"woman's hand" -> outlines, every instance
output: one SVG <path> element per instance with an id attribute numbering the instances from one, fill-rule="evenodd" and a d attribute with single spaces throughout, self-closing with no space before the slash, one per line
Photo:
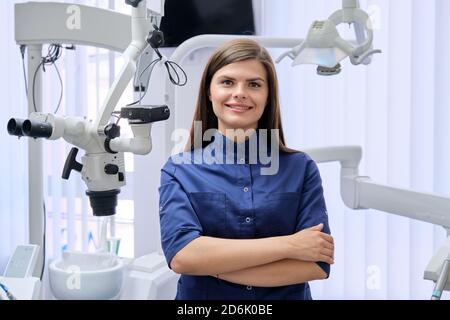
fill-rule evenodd
<path id="1" fill-rule="evenodd" d="M 292 235 L 288 236 L 288 240 L 290 249 L 290 258 L 304 261 L 323 262 L 330 264 L 334 264 L 334 242 L 333 237 L 320 231 L 323 229 L 323 223 L 300 231 Z"/>

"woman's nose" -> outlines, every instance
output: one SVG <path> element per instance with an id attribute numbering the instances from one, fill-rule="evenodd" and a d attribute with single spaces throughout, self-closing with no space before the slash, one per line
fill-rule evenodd
<path id="1" fill-rule="evenodd" d="M 247 95 L 246 91 L 243 85 L 239 85 L 235 87 L 235 90 L 233 94 L 233 98 L 238 99 L 246 99 Z"/>

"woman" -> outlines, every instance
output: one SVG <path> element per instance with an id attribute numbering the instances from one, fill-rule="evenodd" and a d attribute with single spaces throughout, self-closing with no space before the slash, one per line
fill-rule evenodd
<path id="1" fill-rule="evenodd" d="M 177 299 L 311 299 L 308 281 L 326 279 L 333 261 L 334 245 L 330 232 L 320 175 L 316 165 L 306 154 L 285 147 L 281 121 L 277 80 L 274 64 L 268 52 L 253 40 L 241 39 L 227 42 L 215 52 L 207 63 L 201 82 L 190 142 L 186 152 L 168 160 L 161 172 L 160 203 L 160 214 L 162 246 L 169 266 L 177 273 L 182 274 L 178 283 Z M 216 128 L 212 142 L 206 139 L 199 145 L 194 128 L 200 128 L 200 135 Z M 276 170 L 262 171 L 268 168 L 267 154 L 271 163 L 277 162 Z"/>

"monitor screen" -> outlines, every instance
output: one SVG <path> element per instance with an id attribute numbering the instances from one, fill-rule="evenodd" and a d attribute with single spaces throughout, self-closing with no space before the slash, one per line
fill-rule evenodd
<path id="1" fill-rule="evenodd" d="M 255 30 L 252 0 L 165 0 L 164 16 L 161 21 L 161 29 L 164 33 L 165 39 L 164 47 L 176 47 L 186 40 L 192 37 L 203 34 L 220 34 L 243 35 L 255 35 Z"/>

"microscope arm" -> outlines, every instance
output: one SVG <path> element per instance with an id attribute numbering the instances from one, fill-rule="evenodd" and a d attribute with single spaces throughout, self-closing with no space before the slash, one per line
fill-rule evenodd
<path id="1" fill-rule="evenodd" d="M 152 148 L 151 131 L 151 124 L 145 125 L 130 125 L 133 132 L 134 138 L 117 138 L 110 141 L 110 148 L 115 152 L 130 152 L 134 154 L 141 155 L 145 155 L 151 152 Z"/>
<path id="2" fill-rule="evenodd" d="M 108 122 L 119 100 L 129 83 L 133 78 L 136 70 L 139 57 L 148 45 L 146 39 L 149 33 L 153 29 L 149 19 L 147 19 L 147 6 L 146 1 L 133 1 L 137 3 L 136 6 L 132 6 L 132 41 L 124 53 L 125 63 L 117 78 L 115 80 L 108 94 L 100 113 L 100 117 L 96 121 L 94 125 L 97 129 L 97 133 L 101 136 L 104 136 L 104 129 Z"/>

